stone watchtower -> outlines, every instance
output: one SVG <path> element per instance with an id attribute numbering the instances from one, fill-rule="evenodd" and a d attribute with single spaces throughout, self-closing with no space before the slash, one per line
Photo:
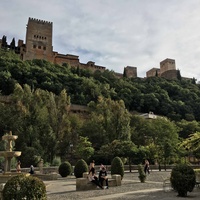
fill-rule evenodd
<path id="1" fill-rule="evenodd" d="M 124 68 L 124 73 L 125 77 L 130 78 L 136 78 L 137 76 L 137 67 L 129 66 L 128 66 Z"/>
<path id="2" fill-rule="evenodd" d="M 47 60 L 53 62 L 53 55 L 52 36 L 52 29 L 53 23 L 42 20 L 35 19 L 33 18 L 29 18 L 27 26 L 26 39 L 26 52 L 25 52 L 23 60 L 42 59 Z"/>
<path id="3" fill-rule="evenodd" d="M 165 78 L 168 79 L 177 79 L 177 73 L 175 61 L 174 59 L 170 59 L 168 58 L 166 59 L 161 62 L 160 63 L 160 76 Z"/>
<path id="4" fill-rule="evenodd" d="M 172 70 L 176 70 L 175 60 L 174 59 L 170 59 L 168 58 L 166 59 L 161 62 L 160 63 L 160 74 L 161 74 L 167 71 Z"/>

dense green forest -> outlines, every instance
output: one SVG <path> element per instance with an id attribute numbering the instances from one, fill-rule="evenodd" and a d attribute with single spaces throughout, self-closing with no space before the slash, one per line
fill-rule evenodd
<path id="1" fill-rule="evenodd" d="M 64 89 L 70 97 L 72 105 L 73 104 L 87 105 L 90 101 L 97 101 L 98 97 L 101 96 L 115 100 L 123 100 L 127 109 L 130 111 L 135 111 L 145 113 L 151 111 L 159 115 L 163 115 L 173 120 L 178 121 L 182 119 L 200 121 L 200 84 L 195 84 L 195 80 L 167 80 L 163 78 L 155 77 L 143 79 L 139 78 L 128 79 L 124 78 L 120 79 L 116 77 L 114 72 L 107 70 L 102 73 L 97 70 L 94 74 L 87 70 L 82 70 L 78 68 L 70 68 L 70 66 L 64 65 L 66 66 L 55 65 L 43 60 L 21 61 L 14 53 L 1 51 L 0 56 L 0 90 L 2 95 L 9 95 L 13 93 L 16 82 L 22 85 L 27 84 L 33 89 L 39 88 L 53 93 L 57 95 Z"/>
<path id="2" fill-rule="evenodd" d="M 96 71 L 95 73 L 66 65 L 61 66 L 52 64 L 44 60 L 21 61 L 15 53 L 5 50 L 0 50 L 0 91 L 2 96 L 8 95 L 12 97 L 12 103 L 8 104 L 4 103 L 0 103 L 0 136 L 11 130 L 20 137 L 16 142 L 15 148 L 23 152 L 21 158 L 22 166 L 36 165 L 39 159 L 43 158 L 45 162 L 52 164 L 53 160 L 58 157 L 62 160 L 71 159 L 72 162 L 81 157 L 87 161 L 94 159 L 100 162 L 109 163 L 114 156 L 119 156 L 124 158 L 124 162 L 131 163 L 138 163 L 142 162 L 144 158 L 148 158 L 151 162 L 165 163 L 173 163 L 192 152 L 195 156 L 199 157 L 199 147 L 194 149 L 188 139 L 194 143 L 199 142 L 200 120 L 200 94 L 199 85 L 195 83 L 195 80 L 167 80 L 163 78 L 155 77 L 143 79 L 139 78 L 135 78 L 129 79 L 125 77 L 120 79 L 116 77 L 114 72 L 107 70 L 103 72 Z M 88 105 L 90 111 L 86 117 L 76 114 L 70 113 L 68 108 L 70 104 Z M 140 113 L 153 112 L 157 115 L 164 116 L 154 120 L 146 120 L 141 117 L 130 114 L 134 111 Z M 4 150 L 4 144 L 1 140 L 0 145 L 0 150 Z"/>

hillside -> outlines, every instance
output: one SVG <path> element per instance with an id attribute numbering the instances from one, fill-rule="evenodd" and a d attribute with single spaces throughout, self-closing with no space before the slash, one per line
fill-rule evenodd
<path id="1" fill-rule="evenodd" d="M 145 79 L 135 78 L 130 79 L 124 78 L 120 79 L 116 77 L 114 72 L 107 70 L 103 72 L 97 71 L 94 73 L 88 70 L 84 70 L 77 68 L 72 68 L 66 65 L 65 66 L 55 65 L 43 60 L 21 61 L 16 54 L 8 51 L 0 50 L 0 90 L 2 95 L 11 95 L 14 90 L 15 84 L 18 83 L 21 85 L 27 84 L 34 90 L 38 88 L 52 92 L 58 95 L 64 88 L 70 97 L 71 103 L 75 104 L 86 105 L 91 101 L 97 101 L 98 97 L 101 96 L 115 100 L 123 100 L 127 109 L 130 111 L 136 111 L 145 113 L 151 111 L 157 114 L 166 116 L 176 121 L 183 119 L 185 119 L 189 121 L 194 120 L 200 121 L 200 94 L 199 85 L 193 80 L 167 80 L 163 78 L 155 77 Z"/>

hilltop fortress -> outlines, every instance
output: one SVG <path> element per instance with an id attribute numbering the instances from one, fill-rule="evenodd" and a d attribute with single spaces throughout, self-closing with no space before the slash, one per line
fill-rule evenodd
<path id="1" fill-rule="evenodd" d="M 18 40 L 18 44 L 16 46 L 14 37 L 10 44 L 7 43 L 7 39 L 5 35 L 0 40 L 0 46 L 3 48 L 7 48 L 11 49 L 15 51 L 15 53 L 19 54 L 21 59 L 23 60 L 42 59 L 46 60 L 55 64 L 63 65 L 67 65 L 71 67 L 78 67 L 81 69 L 88 69 L 93 72 L 98 70 L 102 72 L 106 70 L 106 67 L 97 65 L 93 61 L 89 61 L 85 64 L 79 62 L 79 56 L 75 55 L 67 54 L 66 55 L 53 51 L 52 41 L 53 23 L 46 21 L 33 18 L 29 18 L 28 21 L 26 33 L 26 43 L 22 40 Z M 169 79 L 177 79 L 177 74 L 179 70 L 176 70 L 175 60 L 167 58 L 160 63 L 160 68 L 153 68 L 146 72 L 146 77 L 160 76 Z M 129 66 L 124 67 L 124 74 L 116 73 L 116 76 L 121 77 L 125 76 L 129 78 L 137 78 L 137 67 Z"/>

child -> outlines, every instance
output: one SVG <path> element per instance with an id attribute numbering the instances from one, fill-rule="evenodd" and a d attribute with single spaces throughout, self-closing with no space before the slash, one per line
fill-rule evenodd
<path id="1" fill-rule="evenodd" d="M 21 163 L 19 160 L 17 163 L 16 170 L 19 174 L 21 171 L 21 165 L 20 167 Z"/>

